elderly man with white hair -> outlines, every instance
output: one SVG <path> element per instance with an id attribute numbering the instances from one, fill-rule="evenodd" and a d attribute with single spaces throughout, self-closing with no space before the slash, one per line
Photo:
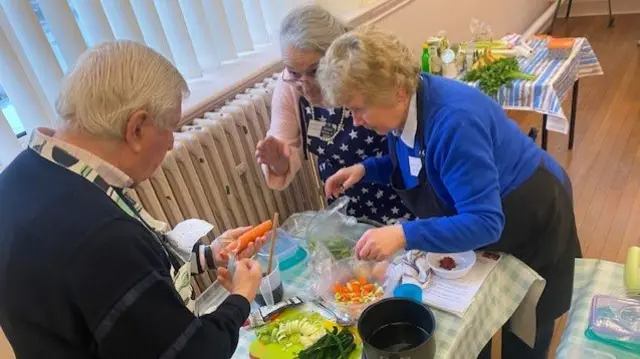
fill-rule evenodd
<path id="1" fill-rule="evenodd" d="M 188 93 L 187 84 L 176 68 L 158 53 L 136 42 L 116 41 L 95 47 L 80 57 L 75 67 L 67 76 L 59 95 L 56 108 L 62 124 L 58 130 L 42 128 L 34 130 L 29 145 L 0 175 L 0 323 L 18 358 L 230 358 L 237 347 L 239 329 L 247 318 L 261 278 L 261 265 L 250 259 L 238 259 L 233 277 L 222 267 L 228 259 L 215 240 L 211 246 L 196 244 L 186 260 L 168 244 L 165 224 L 152 219 L 124 190 L 150 177 L 173 145 L 173 130 L 180 123 L 182 98 Z M 189 284 L 190 274 L 219 267 L 219 279 L 232 293 L 213 313 L 197 318 L 190 309 L 193 303 Z M 235 255 L 245 258 L 253 254 L 264 241 Z M 245 228 L 227 232 L 226 237 L 238 236 Z"/>

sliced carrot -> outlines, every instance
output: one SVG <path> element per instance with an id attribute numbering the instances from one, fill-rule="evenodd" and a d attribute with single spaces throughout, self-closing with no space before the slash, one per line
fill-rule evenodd
<path id="1" fill-rule="evenodd" d="M 372 285 L 365 285 L 362 290 L 363 294 L 368 295 L 366 294 L 371 294 L 375 289 L 376 288 Z"/>
<path id="2" fill-rule="evenodd" d="M 347 293 L 350 291 L 346 287 L 339 284 L 335 284 L 333 287 L 335 293 L 339 293 L 342 294 Z"/>
<path id="3" fill-rule="evenodd" d="M 352 291 L 356 293 L 360 293 L 361 291 L 361 284 L 359 283 L 352 283 L 351 286 Z"/>
<path id="4" fill-rule="evenodd" d="M 363 277 L 347 281 L 344 285 L 336 282 L 333 287 L 337 301 L 346 304 L 360 304 L 367 303 L 384 295 L 382 288 L 376 283 L 370 283 Z"/>

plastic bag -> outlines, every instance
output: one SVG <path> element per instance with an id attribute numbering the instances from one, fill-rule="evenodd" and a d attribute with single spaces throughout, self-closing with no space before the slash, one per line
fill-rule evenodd
<path id="1" fill-rule="evenodd" d="M 319 274 L 331 267 L 336 261 L 353 256 L 356 242 L 369 229 L 376 227 L 370 224 L 359 223 L 357 219 L 346 214 L 347 207 L 351 199 L 345 196 L 338 199 L 324 211 L 317 212 L 308 224 L 305 236 L 306 247 L 310 254 L 310 265 L 314 271 Z"/>
<path id="2" fill-rule="evenodd" d="M 392 269 L 388 261 L 378 262 L 371 262 L 359 261 L 354 258 L 347 258 L 336 262 L 334 266 L 324 271 L 324 275 L 320 279 L 316 289 L 318 294 L 327 302 L 340 311 L 347 313 L 354 318 L 358 318 L 363 310 L 373 303 L 385 297 L 391 297 L 399 281 L 392 279 L 388 272 Z M 348 282 L 355 279 L 359 281 L 360 277 L 366 279 L 367 283 L 375 284 L 382 289 L 383 295 L 374 299 L 369 300 L 364 303 L 356 301 L 350 303 L 340 302 L 336 300 L 335 293 L 335 284 L 344 285 Z"/>
<path id="3" fill-rule="evenodd" d="M 472 37 L 472 41 L 480 41 L 491 40 L 493 39 L 493 35 L 491 27 L 485 23 L 480 21 L 476 18 L 472 18 L 470 25 L 470 30 Z"/>
<path id="4" fill-rule="evenodd" d="M 307 212 L 296 213 L 290 216 L 280 227 L 280 228 L 291 236 L 299 239 L 305 238 L 311 220 L 319 213 L 315 211 L 305 211 Z"/>

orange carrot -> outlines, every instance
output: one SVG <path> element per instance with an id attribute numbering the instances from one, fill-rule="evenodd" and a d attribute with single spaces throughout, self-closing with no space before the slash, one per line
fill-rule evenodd
<path id="1" fill-rule="evenodd" d="M 249 244 L 254 242 L 259 238 L 265 235 L 272 229 L 273 225 L 272 220 L 268 220 L 246 232 L 240 236 L 237 240 L 237 244 L 235 250 L 236 254 L 242 252 Z"/>
<path id="2" fill-rule="evenodd" d="M 357 282 L 353 283 L 351 283 L 351 290 L 356 293 L 360 293 L 361 291 L 361 285 Z"/>

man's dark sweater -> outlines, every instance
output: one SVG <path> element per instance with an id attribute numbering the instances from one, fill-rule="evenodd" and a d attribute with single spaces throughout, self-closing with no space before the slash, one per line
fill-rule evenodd
<path id="1" fill-rule="evenodd" d="M 0 323 L 18 358 L 216 358 L 230 358 L 237 347 L 239 329 L 248 316 L 250 307 L 245 297 L 232 295 L 212 314 L 197 319 L 183 304 L 171 281 L 170 265 L 162 248 L 151 233 L 139 222 L 122 211 L 97 186 L 68 170 L 48 161 L 31 150 L 26 150 L 15 159 L 13 163 L 0 174 Z"/>

